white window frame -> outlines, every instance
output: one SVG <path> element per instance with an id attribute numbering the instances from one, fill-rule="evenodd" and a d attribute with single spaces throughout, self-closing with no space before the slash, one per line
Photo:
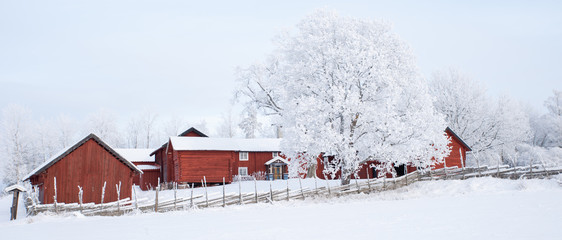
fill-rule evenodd
<path id="1" fill-rule="evenodd" d="M 243 151 L 239 152 L 239 160 L 242 161 L 248 161 L 249 159 L 249 152 L 241 152 Z M 245 158 L 243 158 L 243 155 L 245 155 Z"/>
<path id="2" fill-rule="evenodd" d="M 239 167 L 238 170 L 238 175 L 241 176 L 248 176 L 248 167 Z M 242 174 L 241 170 L 245 170 L 245 175 L 242 175 Z"/>
<path id="3" fill-rule="evenodd" d="M 272 157 L 274 158 L 279 156 L 279 152 L 272 152 Z"/>

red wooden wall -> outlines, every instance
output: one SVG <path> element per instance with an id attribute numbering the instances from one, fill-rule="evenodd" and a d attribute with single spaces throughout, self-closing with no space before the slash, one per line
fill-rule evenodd
<path id="1" fill-rule="evenodd" d="M 78 186 L 83 187 L 83 202 L 86 203 L 90 202 L 101 203 L 102 188 L 105 180 L 106 184 L 104 202 L 117 201 L 116 184 L 121 183 L 121 199 L 131 197 L 131 189 L 133 178 L 137 173 L 115 157 L 95 141 L 91 139 L 38 175 L 34 176 L 30 178 L 32 185 L 39 185 L 43 192 L 43 196 L 42 203 L 54 203 L 54 182 L 53 178 L 56 177 L 57 187 L 57 202 L 72 203 L 78 202 Z"/>

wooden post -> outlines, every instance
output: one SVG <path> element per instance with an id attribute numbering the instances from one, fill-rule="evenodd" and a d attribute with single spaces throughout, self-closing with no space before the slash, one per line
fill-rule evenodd
<path id="1" fill-rule="evenodd" d="M 273 196 L 272 187 L 272 183 L 271 185 L 272 180 L 270 178 L 269 184 L 270 182 L 270 198 L 272 204 L 273 202 Z"/>
<path id="2" fill-rule="evenodd" d="M 407 164 L 405 164 L 404 167 L 405 184 L 407 187 L 408 183 L 408 179 L 407 176 L 408 178 Z"/>
<path id="3" fill-rule="evenodd" d="M 16 220 L 17 216 L 17 211 L 19 199 L 19 189 L 18 191 L 17 189 L 13 191 L 13 201 L 11 209 L 11 216 L 10 220 Z"/>
<path id="4" fill-rule="evenodd" d="M 117 212 L 119 215 L 120 211 L 120 192 L 121 186 L 121 182 L 120 180 L 118 186 L 116 183 L 117 199 L 117 205 L 118 209 Z"/>
<path id="5" fill-rule="evenodd" d="M 23 191 L 27 191 L 20 185 L 17 184 L 10 186 L 3 190 L 9 193 L 12 192 L 13 194 L 12 207 L 11 205 L 10 211 L 11 215 L 10 220 L 16 220 L 17 216 L 17 212 L 19 200 L 19 193 Z"/>
<path id="6" fill-rule="evenodd" d="M 355 181 L 357 189 L 357 193 L 360 193 L 360 187 L 358 183 L 357 178 L 355 178 Z"/>
<path id="7" fill-rule="evenodd" d="M 383 175 L 383 190 L 386 190 L 386 180 L 387 176 L 386 178 L 386 172 L 384 177 Z"/>
<path id="8" fill-rule="evenodd" d="M 177 182 L 172 182 L 173 186 L 174 194 L 174 210 L 178 209 L 177 208 Z"/>
<path id="9" fill-rule="evenodd" d="M 287 179 L 287 183 L 286 194 L 286 200 L 289 201 L 289 179 Z"/>
<path id="10" fill-rule="evenodd" d="M 258 203 L 258 199 L 257 186 L 257 182 L 255 176 L 254 178 L 255 192 L 255 202 Z"/>
<path id="11" fill-rule="evenodd" d="M 324 179 L 326 182 L 327 189 L 328 191 L 328 195 L 331 196 L 331 191 L 328 178 L 327 179 L 326 174 L 324 174 Z"/>
<path id="12" fill-rule="evenodd" d="M 298 180 L 299 178 L 299 182 L 301 193 L 301 195 L 304 201 L 305 198 L 303 190 L 300 175 L 299 177 Z"/>
<path id="13" fill-rule="evenodd" d="M 366 170 L 367 176 L 367 181 L 369 193 L 371 192 L 370 178 L 369 171 L 370 168 L 367 168 L 367 172 Z"/>
<path id="14" fill-rule="evenodd" d="M 239 205 L 242 205 L 242 199 L 241 184 L 241 176 L 238 177 L 239 187 Z"/>
<path id="15" fill-rule="evenodd" d="M 204 188 L 205 193 L 205 197 L 206 207 L 209 207 L 208 198 L 208 194 L 206 184 L 206 178 L 205 175 L 203 180 L 201 180 L 201 181 Z"/>
<path id="16" fill-rule="evenodd" d="M 154 211 L 157 212 L 158 212 L 158 195 L 160 187 L 160 178 L 158 178 L 158 182 L 155 193 L 155 206 Z"/>
<path id="17" fill-rule="evenodd" d="M 83 210 L 83 191 L 82 187 L 78 186 L 79 191 L 78 192 L 79 203 L 80 209 L 81 214 Z"/>
<path id="18" fill-rule="evenodd" d="M 461 160 L 462 174 L 462 178 L 464 181 L 465 177 L 465 170 L 463 156 L 461 148 L 459 148 L 459 155 Z"/>
<path id="19" fill-rule="evenodd" d="M 58 213 L 57 202 L 57 190 L 56 177 L 54 177 L 54 203 L 55 212 Z M 102 198 L 103 200 L 103 197 Z"/>
<path id="20" fill-rule="evenodd" d="M 134 199 L 135 203 L 135 209 L 139 210 L 138 209 L 138 202 L 136 192 L 136 190 L 133 184 L 132 188 L 135 200 Z"/>
<path id="21" fill-rule="evenodd" d="M 318 191 L 317 180 L 316 175 L 314 175 L 315 187 L 315 194 L 318 195 Z"/>
<path id="22" fill-rule="evenodd" d="M 103 209 L 104 198 L 106 185 L 106 181 L 104 181 L 104 184 L 102 190 L 101 202 L 100 205 L 101 205 L 101 209 Z"/>
<path id="23" fill-rule="evenodd" d="M 447 170 L 446 160 L 444 160 L 444 171 L 445 179 L 449 178 L 448 177 Z"/>
<path id="24" fill-rule="evenodd" d="M 223 207 L 227 206 L 226 205 L 225 196 L 225 177 L 223 177 L 223 199 L 222 197 Z"/>
<path id="25" fill-rule="evenodd" d="M 192 183 L 191 188 L 191 193 L 190 204 L 190 208 L 193 208 L 194 206 L 193 199 L 194 183 Z"/>

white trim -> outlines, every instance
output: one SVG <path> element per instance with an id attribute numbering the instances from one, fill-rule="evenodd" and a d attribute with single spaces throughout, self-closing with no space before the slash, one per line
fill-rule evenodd
<path id="1" fill-rule="evenodd" d="M 239 153 L 239 160 L 242 161 L 248 161 L 249 159 L 249 152 L 242 151 L 240 152 Z M 243 158 L 243 156 L 245 153 L 245 158 Z"/>
<path id="2" fill-rule="evenodd" d="M 281 157 L 277 156 L 278 157 L 275 157 L 265 163 L 265 165 L 269 165 L 274 162 L 277 161 L 281 161 L 286 164 L 288 165 L 289 163 L 287 160 Z"/>
<path id="3" fill-rule="evenodd" d="M 248 167 L 239 167 L 238 170 L 238 175 L 241 176 L 248 176 Z M 242 175 L 241 170 L 244 169 L 246 174 Z"/>
<path id="4" fill-rule="evenodd" d="M 279 152 L 272 152 L 272 157 L 274 158 L 279 156 Z"/>

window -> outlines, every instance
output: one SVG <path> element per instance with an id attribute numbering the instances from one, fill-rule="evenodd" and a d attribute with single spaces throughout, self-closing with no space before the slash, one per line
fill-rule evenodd
<path id="1" fill-rule="evenodd" d="M 248 152 L 239 152 L 239 160 L 242 161 L 247 161 L 248 159 Z"/>
<path id="2" fill-rule="evenodd" d="M 272 157 L 274 158 L 278 156 L 279 156 L 279 152 L 272 152 Z"/>
<path id="3" fill-rule="evenodd" d="M 241 176 L 247 176 L 248 174 L 248 168 L 246 167 L 239 167 L 238 170 L 238 175 Z"/>

